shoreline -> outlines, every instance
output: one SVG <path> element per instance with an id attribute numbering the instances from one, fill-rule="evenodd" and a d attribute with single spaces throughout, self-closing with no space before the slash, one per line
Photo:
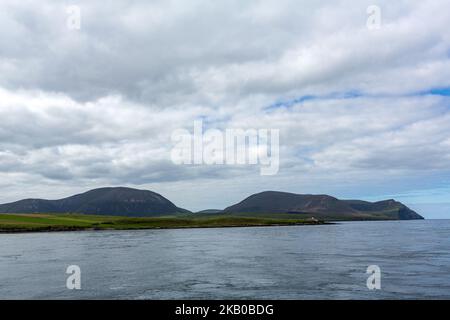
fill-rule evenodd
<path id="1" fill-rule="evenodd" d="M 15 234 L 42 233 L 65 232 L 78 232 L 97 231 L 95 232 L 104 231 L 131 231 L 154 230 L 169 230 L 173 229 L 177 230 L 184 229 L 207 229 L 230 228 L 256 228 L 271 227 L 294 226 L 310 226 L 333 225 L 338 224 L 334 222 L 318 221 L 320 222 L 289 223 L 260 224 L 247 224 L 225 225 L 187 226 L 165 226 L 134 228 L 133 227 L 127 228 L 91 228 L 93 227 L 85 228 L 61 228 L 57 227 L 53 228 L 45 228 L 33 230 L 34 229 L 13 229 L 9 230 L 0 228 L 0 234 Z"/>

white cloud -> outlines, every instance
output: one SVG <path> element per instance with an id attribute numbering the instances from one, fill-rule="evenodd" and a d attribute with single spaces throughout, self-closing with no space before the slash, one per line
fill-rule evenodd
<path id="1" fill-rule="evenodd" d="M 0 202 L 31 196 L 55 197 L 103 185 L 138 185 L 161 191 L 179 205 L 194 209 L 225 206 L 249 193 L 267 189 L 371 196 L 381 192 L 406 192 L 425 184 L 438 184 L 436 177 L 449 173 L 449 96 L 429 95 L 432 89 L 450 87 L 450 35 L 446 32 L 450 19 L 450 5 L 445 1 L 378 1 L 382 11 L 382 28 L 373 32 L 366 28 L 368 2 L 346 0 L 336 1 L 231 1 L 174 1 L 113 1 L 108 5 L 86 1 L 77 1 L 82 13 L 81 31 L 67 30 L 65 5 L 44 1 L 2 1 L 0 11 L 0 185 L 7 187 L 0 198 Z M 171 133 L 176 128 L 191 128 L 194 120 L 202 117 L 210 127 L 277 128 L 281 130 L 281 167 L 279 176 L 262 179 L 255 168 L 211 167 L 180 167 L 170 163 Z M 299 99 L 304 96 L 314 96 L 301 103 L 275 107 L 275 102 Z"/>

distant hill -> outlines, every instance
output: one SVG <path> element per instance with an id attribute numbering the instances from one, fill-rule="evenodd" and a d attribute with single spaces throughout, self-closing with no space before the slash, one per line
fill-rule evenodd
<path id="1" fill-rule="evenodd" d="M 265 218 L 298 219 L 314 218 L 324 220 L 401 220 L 424 219 L 421 216 L 401 203 L 394 200 L 387 200 L 373 203 L 359 200 L 342 200 L 326 195 L 307 195 L 270 191 L 259 193 L 251 196 L 239 203 L 222 210 L 213 209 L 205 210 L 193 214 L 189 211 L 178 207 L 170 201 L 159 194 L 146 190 L 142 190 L 120 187 L 115 188 L 103 188 L 91 190 L 84 193 L 57 200 L 27 199 L 0 205 L 0 213 L 78 213 L 96 215 L 103 215 L 137 217 L 152 217 L 190 213 L 194 216 L 215 215 L 228 215 Z"/>
<path id="2" fill-rule="evenodd" d="M 284 218 L 290 216 L 298 218 L 301 216 L 306 218 L 313 217 L 326 220 L 405 220 L 422 219 L 424 218 L 401 203 L 394 200 L 387 200 L 373 203 L 359 200 L 342 200 L 326 195 L 306 195 L 271 191 L 267 191 L 250 196 L 241 202 L 231 206 L 222 211 L 223 214 L 229 214 L 247 216 L 262 216 L 275 215 Z"/>
<path id="3" fill-rule="evenodd" d="M 119 187 L 115 188 L 103 188 L 91 190 L 84 193 L 57 200 L 31 199 L 27 199 L 0 205 L 0 213 L 77 213 L 102 215 L 140 217 L 170 215 L 180 213 L 189 213 L 189 211 L 178 207 L 162 196 L 156 193 L 146 190 L 139 190 L 130 188 Z"/>
<path id="4" fill-rule="evenodd" d="M 219 209 L 207 209 L 205 210 L 204 210 L 196 212 L 197 215 L 208 214 L 215 214 L 220 213 L 223 211 Z"/>

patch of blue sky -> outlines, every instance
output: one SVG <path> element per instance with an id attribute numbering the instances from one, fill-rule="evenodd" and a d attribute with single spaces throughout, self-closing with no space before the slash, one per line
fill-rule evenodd
<path id="1" fill-rule="evenodd" d="M 450 96 L 450 87 L 445 87 L 447 88 L 438 88 L 430 90 L 430 94 L 435 95 L 446 96 Z"/>
<path id="2" fill-rule="evenodd" d="M 450 97 L 450 87 L 440 87 L 438 88 L 433 88 L 426 90 L 422 91 L 414 95 L 434 95 L 439 96 Z"/>
<path id="3" fill-rule="evenodd" d="M 295 106 L 303 104 L 304 102 L 316 100 L 347 99 L 353 99 L 362 97 L 366 96 L 369 97 L 370 95 L 363 94 L 362 92 L 355 90 L 341 93 L 334 93 L 323 95 L 306 95 L 288 100 L 280 100 L 264 108 L 264 111 L 269 112 L 281 109 L 290 109 Z M 433 95 L 445 97 L 450 97 L 450 87 L 436 87 L 438 88 L 433 88 L 419 92 L 416 92 L 405 96 L 420 96 Z"/>
<path id="4" fill-rule="evenodd" d="M 264 111 L 268 112 L 280 109 L 289 109 L 296 105 L 302 104 L 305 102 L 314 100 L 347 99 L 352 99 L 361 97 L 364 95 L 360 92 L 355 90 L 356 91 L 350 91 L 342 93 L 333 93 L 325 95 L 306 95 L 296 98 L 288 100 L 281 100 L 274 103 L 264 108 Z"/>

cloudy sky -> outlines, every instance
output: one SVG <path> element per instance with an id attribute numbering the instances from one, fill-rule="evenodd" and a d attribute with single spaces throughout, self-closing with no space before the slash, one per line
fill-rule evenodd
<path id="1" fill-rule="evenodd" d="M 110 1 L 21 1 L 1 0 L 0 9 L 0 203 L 29 197 L 59 198 L 100 186 L 127 186 L 153 190 L 167 197 L 179 206 L 193 210 L 225 207 L 253 193 L 268 190 L 328 194 L 343 198 L 380 199 L 395 198 L 411 206 L 427 217 L 450 217 L 450 4 L 447 0 L 425 1 L 349 0 L 331 1 L 267 0 L 251 1 L 218 0 Z M 280 170 L 276 176 L 261 176 L 256 166 L 179 166 L 171 162 L 172 134 L 178 128 L 191 129 L 195 119 L 202 119 L 210 128 L 272 128 L 280 130 Z M 367 28 L 367 8 L 374 3 L 381 9 L 381 24 L 379 29 Z M 73 11 L 66 10 L 74 5 L 81 10 L 80 28 L 73 27 Z"/>

